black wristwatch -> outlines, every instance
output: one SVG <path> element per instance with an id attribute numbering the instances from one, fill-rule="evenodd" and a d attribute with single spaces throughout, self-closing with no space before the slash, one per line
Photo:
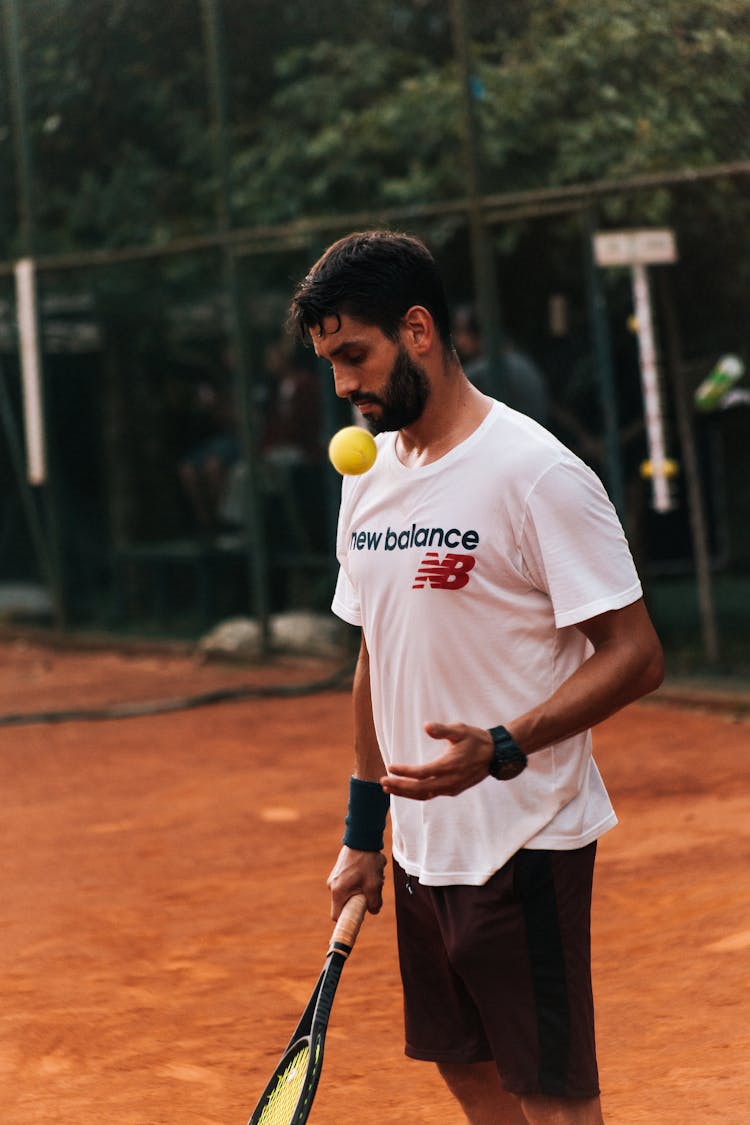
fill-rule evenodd
<path id="1" fill-rule="evenodd" d="M 523 752 L 503 726 L 498 726 L 488 729 L 494 744 L 494 754 L 489 766 L 489 774 L 499 780 L 510 780 L 519 775 L 526 767 L 528 763 L 527 755 Z"/>

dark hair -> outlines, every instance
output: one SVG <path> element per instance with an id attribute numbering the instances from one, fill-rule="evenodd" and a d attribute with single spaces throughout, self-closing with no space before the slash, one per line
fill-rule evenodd
<path id="1" fill-rule="evenodd" d="M 312 329 L 320 329 L 326 317 L 349 315 L 365 323 L 377 326 L 391 340 L 397 339 L 404 316 L 410 307 L 419 305 L 427 309 L 433 318 L 444 348 L 451 351 L 450 315 L 442 281 L 434 258 L 423 242 L 413 236 L 382 230 L 350 234 L 334 243 L 325 251 L 296 289 L 289 310 L 288 327 L 304 340 Z"/>

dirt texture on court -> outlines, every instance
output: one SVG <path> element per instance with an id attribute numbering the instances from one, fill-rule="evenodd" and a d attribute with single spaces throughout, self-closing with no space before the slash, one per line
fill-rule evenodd
<path id="1" fill-rule="evenodd" d="M 339 848 L 351 751 L 349 693 L 341 689 L 299 698 L 251 699 L 139 718 L 0 727 L 2 897 L 0 901 L 0 1121 L 5 1125 L 54 1121 L 77 1125 L 241 1125 L 246 1121 L 320 970 L 330 930 L 325 878 Z M 750 931 L 748 858 L 750 853 L 750 722 L 740 714 L 641 703 L 606 722 L 595 732 L 595 752 L 621 821 L 600 843 L 594 913 L 594 970 L 604 1111 L 608 1125 L 750 1122 Z M 367 918 L 335 1002 L 312 1125 L 461 1122 L 432 1065 L 404 1058 L 391 887 L 381 916 Z M 330 673 L 332 666 L 287 660 L 260 667 L 201 665 L 187 656 L 66 651 L 17 640 L 0 643 L 0 712 L 46 711 L 206 692 L 229 684 L 311 682 Z"/>

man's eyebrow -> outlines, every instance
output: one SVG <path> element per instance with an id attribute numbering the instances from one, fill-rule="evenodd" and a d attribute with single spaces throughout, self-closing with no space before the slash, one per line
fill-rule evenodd
<path id="1" fill-rule="evenodd" d="M 329 354 L 329 358 L 334 358 L 350 348 L 363 347 L 367 347 L 367 341 L 363 339 L 359 339 L 355 337 L 342 342 L 330 350 Z"/>

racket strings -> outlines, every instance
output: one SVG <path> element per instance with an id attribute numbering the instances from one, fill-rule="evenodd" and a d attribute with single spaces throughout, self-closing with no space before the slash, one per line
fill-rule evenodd
<path id="1" fill-rule="evenodd" d="M 284 1066 L 277 1077 L 276 1084 L 270 1093 L 258 1120 L 258 1125 L 289 1125 L 297 1108 L 304 1087 L 307 1074 L 310 1051 L 309 1043 L 305 1043 Z"/>

